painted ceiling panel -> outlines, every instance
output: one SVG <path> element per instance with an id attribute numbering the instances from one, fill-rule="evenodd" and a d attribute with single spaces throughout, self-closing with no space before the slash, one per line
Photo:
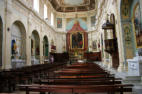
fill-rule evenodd
<path id="1" fill-rule="evenodd" d="M 83 11 L 87 11 L 95 9 L 96 2 L 95 1 L 97 0 L 49 0 L 51 3 L 54 9 L 59 12 L 74 12 Z"/>
<path id="2" fill-rule="evenodd" d="M 84 0 L 64 0 L 64 4 L 69 5 L 75 6 L 82 5 L 84 2 Z"/>

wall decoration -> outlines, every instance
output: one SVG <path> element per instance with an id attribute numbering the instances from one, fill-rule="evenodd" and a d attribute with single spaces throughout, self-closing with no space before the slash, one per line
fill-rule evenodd
<path id="1" fill-rule="evenodd" d="M 129 0 L 123 0 L 123 3 L 121 9 L 122 18 L 125 19 L 131 17 L 129 16 L 130 12 L 129 7 L 129 2 L 130 4 Z"/>
<path id="2" fill-rule="evenodd" d="M 71 37 L 72 39 L 72 48 L 83 48 L 83 42 L 84 44 L 83 39 L 83 34 L 79 32 L 75 33 L 73 33 Z"/>
<path id="3" fill-rule="evenodd" d="M 72 29 L 74 25 L 75 24 L 77 23 L 75 22 L 79 22 L 79 23 L 81 27 L 82 28 L 87 31 L 87 18 L 83 17 L 85 18 L 70 18 L 66 19 L 66 31 L 68 31 Z"/>
<path id="4" fill-rule="evenodd" d="M 125 44 L 126 54 L 126 58 L 129 59 L 133 58 L 134 53 L 133 55 L 132 39 L 131 26 L 130 24 L 129 24 L 125 24 L 123 25 L 124 27 L 124 34 Z"/>
<path id="5" fill-rule="evenodd" d="M 141 15 L 140 8 L 139 4 L 137 4 L 134 9 L 133 16 L 134 14 L 134 19 L 133 17 L 134 21 L 134 27 L 135 31 L 136 41 L 137 48 L 142 48 L 142 34 L 141 23 L 142 25 L 141 19 Z"/>
<path id="6" fill-rule="evenodd" d="M 131 30 L 129 25 L 124 25 L 124 31 L 125 39 L 125 43 L 127 47 L 130 47 L 132 42 L 131 37 L 132 37 L 131 34 Z"/>
<path id="7" fill-rule="evenodd" d="M 92 43 L 92 49 L 93 51 L 97 51 L 97 41 L 95 39 Z"/>
<path id="8" fill-rule="evenodd" d="M 91 25 L 92 27 L 95 26 L 96 20 L 96 16 L 92 16 L 91 19 Z"/>
<path id="9" fill-rule="evenodd" d="M 12 30 L 11 35 L 11 53 L 12 59 L 20 59 L 23 55 L 24 53 L 21 51 L 24 50 L 26 49 L 22 48 L 22 44 L 24 40 L 22 34 L 22 30 L 21 32 L 20 26 L 19 26 L 15 23 L 12 25 L 11 32 Z"/>
<path id="10" fill-rule="evenodd" d="M 57 28 L 62 28 L 62 18 L 57 18 Z"/>
<path id="11" fill-rule="evenodd" d="M 11 45 L 12 49 L 11 47 L 12 56 L 13 55 L 17 53 L 17 47 L 16 40 L 13 39 Z"/>

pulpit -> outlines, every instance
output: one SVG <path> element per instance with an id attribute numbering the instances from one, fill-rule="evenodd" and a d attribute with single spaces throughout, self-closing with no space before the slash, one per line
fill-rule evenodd
<path id="1" fill-rule="evenodd" d="M 67 36 L 67 49 L 69 53 L 70 59 L 71 60 L 79 60 L 84 58 L 83 55 L 84 57 L 84 53 L 88 48 L 88 33 L 82 28 L 81 27 L 78 21 L 74 24 L 74 25 L 71 30 L 68 31 Z"/>
<path id="2" fill-rule="evenodd" d="M 110 17 L 110 22 L 108 18 L 107 17 L 106 24 L 105 22 L 102 26 L 102 29 L 104 29 L 104 32 L 107 32 L 107 30 L 111 30 L 113 35 L 114 36 L 110 39 L 106 39 L 104 40 L 105 42 L 105 51 L 111 55 L 112 57 L 112 67 L 116 69 L 119 67 L 119 59 L 118 46 L 116 34 L 115 25 L 115 18 L 114 14 L 111 14 Z"/>

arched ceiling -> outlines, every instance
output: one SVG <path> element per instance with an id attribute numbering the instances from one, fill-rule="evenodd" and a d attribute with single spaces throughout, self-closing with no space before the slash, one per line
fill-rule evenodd
<path id="1" fill-rule="evenodd" d="M 49 1 L 52 5 L 55 10 L 59 12 L 74 12 L 83 11 L 87 11 L 95 9 L 96 2 L 94 1 L 96 0 L 49 0 Z"/>

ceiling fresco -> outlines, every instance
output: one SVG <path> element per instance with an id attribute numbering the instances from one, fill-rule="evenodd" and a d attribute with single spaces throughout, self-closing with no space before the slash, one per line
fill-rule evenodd
<path id="1" fill-rule="evenodd" d="M 83 11 L 87 11 L 95 9 L 95 4 L 96 4 L 95 0 L 49 0 L 55 10 L 59 12 L 74 12 Z"/>
<path id="2" fill-rule="evenodd" d="M 59 2 L 61 6 L 67 7 L 70 6 L 70 7 L 79 6 L 89 5 L 90 1 L 91 0 L 58 0 L 58 2 Z"/>

